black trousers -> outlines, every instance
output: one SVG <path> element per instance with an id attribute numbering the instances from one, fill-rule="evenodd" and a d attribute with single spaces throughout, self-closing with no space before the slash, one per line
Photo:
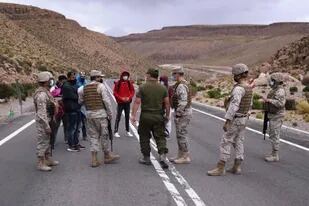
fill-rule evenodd
<path id="1" fill-rule="evenodd" d="M 125 121 L 126 131 L 129 132 L 129 127 L 130 111 L 130 104 L 132 103 L 128 102 L 130 103 L 119 103 L 117 106 L 117 114 L 116 118 L 114 131 L 115 133 L 118 132 L 119 123 L 121 119 L 122 112 L 124 109 L 125 115 Z"/>

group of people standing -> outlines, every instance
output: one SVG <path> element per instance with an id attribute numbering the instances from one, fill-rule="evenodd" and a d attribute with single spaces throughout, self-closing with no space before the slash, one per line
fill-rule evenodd
<path id="1" fill-rule="evenodd" d="M 103 83 L 104 74 L 97 70 L 91 70 L 90 75 L 90 81 L 86 82 L 85 74 L 81 73 L 77 78 L 75 72 L 68 72 L 67 76 L 62 75 L 58 76 L 58 81 L 55 86 L 51 72 L 42 72 L 38 74 L 39 87 L 34 95 L 34 102 L 36 110 L 36 122 L 38 132 L 37 151 L 38 163 L 37 168 L 42 171 L 49 171 L 60 162 L 51 159 L 51 149 L 54 145 L 55 137 L 61 121 L 63 122 L 65 140 L 68 144 L 67 150 L 73 152 L 85 148 L 79 142 L 79 133 L 84 127 L 83 137 L 88 139 L 90 143 L 91 159 L 91 167 L 98 167 L 101 163 L 97 155 L 103 149 L 103 162 L 107 164 L 120 159 L 119 155 L 114 153 L 110 150 L 109 143 L 111 132 L 111 123 L 113 115 L 112 106 L 107 86 Z M 171 134 L 171 117 L 173 117 L 175 124 L 178 149 L 177 155 L 169 160 L 176 164 L 186 164 L 191 163 L 189 143 L 188 128 L 192 115 L 192 99 L 190 85 L 185 79 L 185 72 L 183 68 L 177 68 L 172 71 L 172 80 L 176 83 L 169 87 L 169 79 L 166 75 L 160 77 L 158 69 L 150 68 L 146 74 L 146 82 L 140 86 L 136 94 L 134 85 L 130 78 L 130 73 L 126 71 L 122 72 L 119 80 L 114 83 L 113 94 L 117 102 L 117 111 L 114 129 L 114 137 L 120 137 L 119 124 L 123 111 L 125 115 L 125 127 L 127 136 L 132 137 L 130 130 L 130 119 L 133 124 L 139 122 L 138 131 L 142 156 L 139 160 L 140 164 L 151 165 L 150 155 L 151 151 L 150 140 L 153 136 L 158 149 L 160 166 L 164 169 L 168 169 L 167 146 L 167 139 Z M 241 164 L 244 159 L 244 148 L 245 130 L 251 109 L 254 84 L 248 80 L 249 76 L 249 68 L 243 64 L 237 64 L 231 69 L 236 83 L 226 104 L 226 121 L 223 127 L 224 133 L 220 145 L 220 157 L 216 168 L 207 172 L 209 176 L 220 176 L 225 174 L 225 165 L 231 155 L 231 148 L 234 147 L 236 155 L 234 166 L 229 171 L 235 174 L 241 174 Z M 270 79 L 270 85 L 272 89 L 269 95 L 261 100 L 265 104 L 269 114 L 270 126 L 270 137 L 272 144 L 272 153 L 265 157 L 265 161 L 279 161 L 279 138 L 284 115 L 285 97 L 285 91 L 283 87 L 283 76 L 279 73 L 273 73 Z M 130 118 L 131 103 L 134 99 L 132 110 Z M 139 121 L 137 115 L 140 107 Z"/>

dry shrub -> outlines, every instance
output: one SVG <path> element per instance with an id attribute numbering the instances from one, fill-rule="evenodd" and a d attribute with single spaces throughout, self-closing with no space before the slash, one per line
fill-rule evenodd
<path id="1" fill-rule="evenodd" d="M 307 101 L 303 100 L 299 102 L 296 107 L 298 113 L 301 114 L 309 114 L 309 103 Z"/>

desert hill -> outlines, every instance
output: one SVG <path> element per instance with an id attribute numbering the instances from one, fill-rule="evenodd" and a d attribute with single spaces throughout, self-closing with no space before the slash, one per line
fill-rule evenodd
<path id="1" fill-rule="evenodd" d="M 305 75 L 307 71 L 308 73 L 309 71 L 309 35 L 297 41 L 291 43 L 278 50 L 270 59 L 269 61 L 264 63 L 260 66 L 257 67 L 257 71 L 258 73 L 262 72 L 265 73 L 271 70 L 271 71 L 275 72 L 277 71 L 289 73 L 298 78 L 300 74 L 301 75 Z"/>
<path id="2" fill-rule="evenodd" d="M 124 46 L 159 64 L 194 64 L 207 65 L 228 66 L 239 62 L 243 62 L 250 65 L 258 65 L 268 60 L 280 48 L 309 34 L 309 23 L 276 23 L 268 25 L 224 25 L 210 26 L 204 25 L 186 26 L 166 27 L 160 30 L 155 30 L 139 34 L 132 34 L 127 36 L 115 38 L 114 39 Z"/>
<path id="3" fill-rule="evenodd" d="M 124 68 L 129 68 L 133 72 L 143 71 L 149 63 L 133 53 L 124 48 L 113 40 L 103 34 L 91 31 L 84 27 L 81 27 L 77 22 L 65 18 L 65 16 L 55 12 L 35 7 L 13 4 L 0 3 L 0 83 L 12 83 L 17 77 L 23 82 L 30 82 L 34 80 L 33 74 L 39 70 L 43 70 L 48 69 L 57 72 L 64 72 L 69 68 L 80 70 L 88 71 L 95 68 L 102 69 L 108 74 L 112 74 Z"/>

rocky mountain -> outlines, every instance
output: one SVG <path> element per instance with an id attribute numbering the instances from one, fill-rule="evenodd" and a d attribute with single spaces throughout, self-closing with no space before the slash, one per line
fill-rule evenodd
<path id="1" fill-rule="evenodd" d="M 309 71 L 309 35 L 299 40 L 285 46 L 276 52 L 273 56 L 269 61 L 262 64 L 261 66 L 257 67 L 257 71 L 260 72 L 267 73 L 265 72 L 271 71 L 275 72 L 277 71 L 289 73 L 296 77 L 299 77 L 299 75 L 305 75 L 307 71 L 308 73 Z"/>
<path id="2" fill-rule="evenodd" d="M 75 22 L 58 13 L 51 11 L 35 7 L 13 4 L 0 3 L 0 83 L 12 83 L 17 77 L 23 82 L 29 82 L 34 81 L 34 73 L 40 70 L 50 70 L 59 73 L 65 72 L 69 67 L 77 70 L 88 71 L 95 68 L 102 69 L 107 74 L 113 74 L 124 68 L 130 69 L 133 72 L 138 72 L 144 70 L 149 63 L 126 49 L 116 42 L 103 34 L 91 31 Z"/>
<path id="3" fill-rule="evenodd" d="M 155 30 L 139 34 L 132 34 L 124 37 L 114 38 L 117 42 L 130 49 L 159 64 L 196 64 L 205 65 L 228 66 L 236 63 L 243 62 L 250 65 L 258 65 L 266 61 L 279 49 L 285 45 L 297 40 L 309 34 L 309 23 L 276 23 L 268 25 L 226 25 L 210 26 L 204 25 L 186 26 L 166 27 L 160 30 Z"/>

